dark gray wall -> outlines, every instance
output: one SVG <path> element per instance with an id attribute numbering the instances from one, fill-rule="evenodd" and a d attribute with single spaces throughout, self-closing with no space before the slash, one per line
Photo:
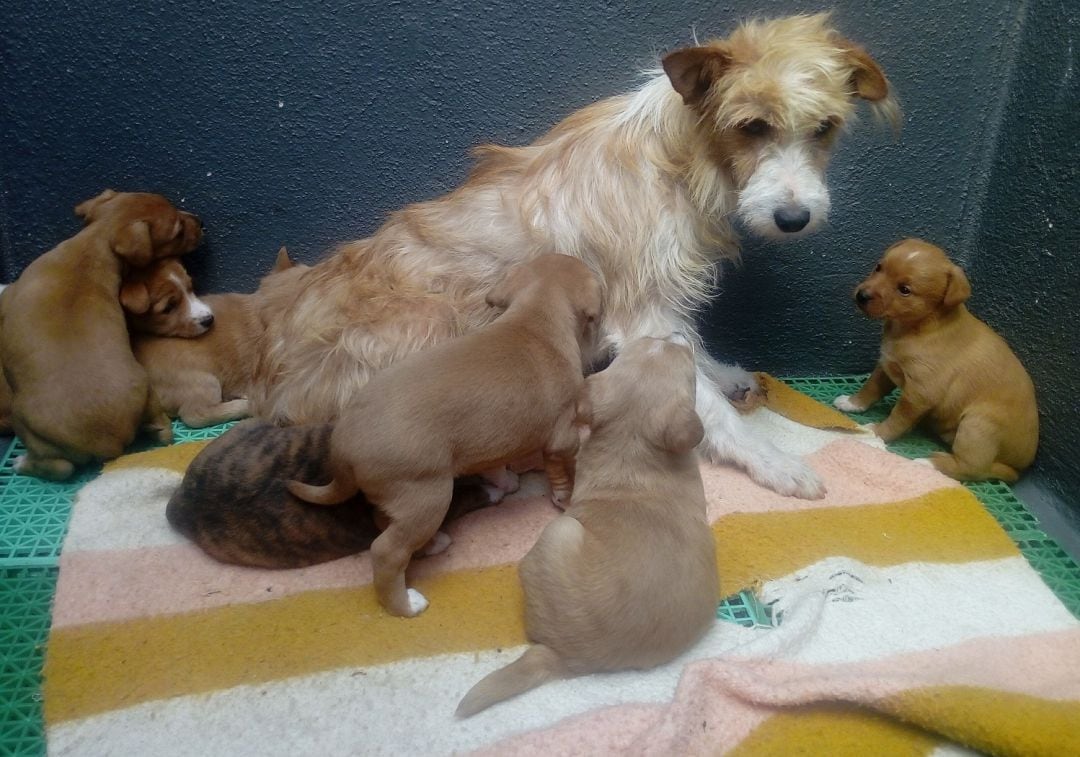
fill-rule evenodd
<path id="1" fill-rule="evenodd" d="M 202 290 L 249 289 L 283 242 L 304 261 L 315 261 L 331 244 L 368 234 L 393 209 L 452 188 L 467 171 L 467 148 L 482 141 L 523 144 L 581 105 L 629 88 L 660 51 L 688 42 L 693 28 L 702 36 L 725 33 L 739 17 L 822 9 L 805 2 L 575 2 L 544 0 L 528 3 L 406 2 L 352 3 L 156 0 L 137 4 L 7 0 L 0 5 L 0 248 L 3 280 L 10 280 L 30 259 L 78 228 L 70 207 L 106 186 L 162 192 L 203 216 L 210 232 L 206 249 L 187 260 Z M 712 349 L 745 365 L 790 374 L 864 372 L 874 363 L 879 330 L 854 312 L 849 293 L 887 244 L 903 235 L 920 235 L 940 243 L 973 271 L 976 312 L 1005 330 L 1034 370 L 1048 410 L 1068 409 L 1080 387 L 1073 339 L 1052 340 L 1053 326 L 1065 323 L 1076 282 L 1075 209 L 1076 165 L 1054 159 L 1075 154 L 1075 77 L 1068 36 L 1077 11 L 1045 1 L 901 0 L 891 3 L 833 2 L 837 26 L 872 51 L 892 79 L 907 114 L 899 141 L 865 118 L 841 144 L 830 171 L 834 211 L 827 231 L 789 246 L 746 243 L 743 265 L 724 276 L 722 296 L 704 317 Z M 1075 473 L 1067 462 L 1077 447 L 1064 422 L 1050 423 L 1043 457 L 1054 480 L 1075 491 Z M 1032 152 L 1046 149 L 1054 155 L 1033 161 Z M 1032 108 L 1038 116 L 1037 136 L 1032 137 Z"/>

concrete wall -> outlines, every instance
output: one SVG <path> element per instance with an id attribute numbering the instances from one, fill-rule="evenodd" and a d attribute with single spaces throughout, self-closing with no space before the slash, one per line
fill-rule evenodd
<path id="1" fill-rule="evenodd" d="M 236 0 L 120 3 L 7 0 L 0 6 L 0 109 L 0 272 L 7 281 L 36 255 L 78 227 L 70 207 L 104 187 L 160 191 L 202 215 L 209 229 L 208 247 L 188 262 L 204 291 L 249 288 L 283 242 L 304 261 L 316 261 L 332 243 L 368 234 L 393 208 L 447 191 L 465 176 L 468 147 L 482 141 L 525 144 L 573 109 L 629 88 L 660 51 L 686 43 L 692 35 L 724 34 L 739 17 L 819 10 L 821 5 L 799 2 L 529 2 L 256 2 Z M 1075 342 L 1049 340 L 1053 325 L 1064 323 L 1076 281 L 1075 219 L 1076 174 L 1062 167 L 1060 156 L 1076 157 L 1076 94 L 1070 41 L 1077 13 L 1044 1 L 901 0 L 889 4 L 844 0 L 833 4 L 837 27 L 872 51 L 891 78 L 906 110 L 904 129 L 898 141 L 865 117 L 842 142 L 830 171 L 834 210 L 827 230 L 805 241 L 785 246 L 746 242 L 743 266 L 725 274 L 722 296 L 702 318 L 713 350 L 745 365 L 790 374 L 865 372 L 874 362 L 879 331 L 852 308 L 849 293 L 887 244 L 902 235 L 921 235 L 943 244 L 973 272 L 976 313 L 1003 327 L 1035 371 L 1048 411 L 1076 408 Z M 1076 472 L 1065 462 L 1077 447 L 1065 424 L 1050 422 L 1044 456 L 1049 474 L 1066 491 L 1076 491 Z M 1075 357 L 1068 368 L 1045 367 L 1062 360 L 1062 349 Z M 1056 155 L 1036 162 L 1030 155 L 1045 148 Z M 1037 138 L 1032 136 L 1031 108 L 1039 114 Z M 1036 292 L 1053 292 L 1036 304 Z"/>

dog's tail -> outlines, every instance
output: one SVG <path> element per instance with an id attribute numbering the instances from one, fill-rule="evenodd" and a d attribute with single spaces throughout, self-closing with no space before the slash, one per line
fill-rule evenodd
<path id="1" fill-rule="evenodd" d="M 358 489 L 351 477 L 339 472 L 328 484 L 322 486 L 303 483 L 295 480 L 289 480 L 285 482 L 286 487 L 291 494 L 300 499 L 313 504 L 324 505 L 338 505 L 356 494 Z"/>
<path id="2" fill-rule="evenodd" d="M 499 702 L 537 687 L 551 680 L 566 677 L 568 673 L 557 654 L 549 647 L 539 644 L 534 644 L 527 649 L 522 656 L 512 663 L 490 674 L 474 685 L 458 705 L 456 712 L 457 717 L 469 717 Z"/>

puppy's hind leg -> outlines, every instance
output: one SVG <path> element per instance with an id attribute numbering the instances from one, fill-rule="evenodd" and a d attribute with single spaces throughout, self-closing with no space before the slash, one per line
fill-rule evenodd
<path id="1" fill-rule="evenodd" d="M 999 479 L 1008 483 L 1015 482 L 1019 477 L 1018 472 L 1010 466 L 994 461 L 1000 449 L 998 439 L 1001 431 L 993 421 L 978 415 L 965 415 L 958 428 L 954 439 L 951 453 L 937 452 L 930 456 L 930 462 L 938 470 L 948 476 L 961 481 L 976 481 L 990 479 Z"/>
<path id="2" fill-rule="evenodd" d="M 370 549 L 373 568 L 373 582 L 379 602 L 390 614 L 403 617 L 413 617 L 428 607 L 428 601 L 420 592 L 407 587 L 405 573 L 411 557 L 434 537 L 449 508 L 453 492 L 453 478 L 447 477 L 398 484 L 378 498 L 369 497 L 375 505 L 389 515 L 391 520 L 387 527 L 375 540 Z"/>

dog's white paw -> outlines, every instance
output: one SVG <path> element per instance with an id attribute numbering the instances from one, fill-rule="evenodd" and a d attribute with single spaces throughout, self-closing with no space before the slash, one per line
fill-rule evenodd
<path id="1" fill-rule="evenodd" d="M 483 488 L 488 496 L 490 504 L 494 505 L 502 501 L 506 493 L 501 489 L 490 484 L 483 484 Z"/>
<path id="2" fill-rule="evenodd" d="M 813 500 L 824 498 L 826 491 L 825 485 L 811 467 L 800 458 L 781 453 L 759 461 L 748 473 L 757 483 L 781 495 Z"/>
<path id="3" fill-rule="evenodd" d="M 838 409 L 844 412 L 853 413 L 859 413 L 865 411 L 867 408 L 855 402 L 853 402 L 850 395 L 839 395 L 833 401 L 833 405 Z"/>
<path id="4" fill-rule="evenodd" d="M 13 461 L 13 466 L 16 473 L 22 473 L 24 467 L 26 463 L 26 457 L 28 457 L 25 454 L 16 456 Z"/>
<path id="5" fill-rule="evenodd" d="M 721 393 L 726 397 L 731 404 L 737 408 L 752 407 L 761 403 L 757 401 L 761 396 L 761 387 L 754 375 L 737 365 L 718 364 L 710 372 L 712 377 Z"/>
<path id="6" fill-rule="evenodd" d="M 429 604 L 428 600 L 420 592 L 412 588 L 408 588 L 407 593 L 410 613 L 409 617 L 413 617 L 421 613 L 426 610 Z"/>
<path id="7" fill-rule="evenodd" d="M 424 556 L 431 556 L 436 555 L 446 550 L 452 544 L 452 539 L 446 532 L 438 531 L 421 551 Z"/>
<path id="8" fill-rule="evenodd" d="M 864 431 L 871 434 L 877 436 L 877 423 L 862 423 L 864 424 L 859 424 L 859 428 Z"/>

